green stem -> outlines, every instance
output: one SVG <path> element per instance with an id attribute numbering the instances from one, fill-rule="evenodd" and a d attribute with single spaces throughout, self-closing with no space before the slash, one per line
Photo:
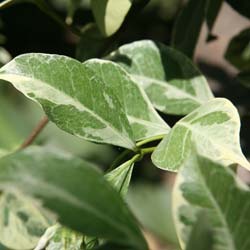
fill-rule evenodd
<path id="1" fill-rule="evenodd" d="M 125 150 L 120 154 L 115 159 L 111 165 L 107 170 L 107 172 L 111 172 L 110 171 L 118 166 L 124 158 L 128 156 L 131 152 L 131 151 L 127 149 L 128 150 Z"/>
<path id="2" fill-rule="evenodd" d="M 155 147 L 149 147 L 147 148 L 142 148 L 141 151 L 140 150 L 142 156 L 146 155 L 144 154 L 149 154 L 153 152 L 155 152 L 153 151 L 157 148 Z"/>
<path id="3" fill-rule="evenodd" d="M 166 134 L 161 134 L 163 135 L 159 135 L 151 137 L 147 139 L 141 141 L 136 144 L 137 148 L 138 147 L 142 146 L 148 143 L 160 140 L 164 138 Z"/>
<path id="4" fill-rule="evenodd" d="M 157 141 L 163 139 L 163 138 L 165 135 L 164 133 L 163 135 L 159 135 L 155 136 L 152 137 L 141 141 L 136 144 L 136 145 L 139 149 L 137 153 L 136 151 L 136 155 L 140 155 L 142 159 L 142 157 L 146 154 L 151 153 L 155 150 L 156 147 L 144 148 L 140 149 L 139 147 L 151 142 Z M 119 165 L 130 153 L 132 153 L 129 149 L 125 150 L 120 154 L 118 156 L 111 165 L 108 169 L 107 172 L 111 171 L 113 169 Z"/>

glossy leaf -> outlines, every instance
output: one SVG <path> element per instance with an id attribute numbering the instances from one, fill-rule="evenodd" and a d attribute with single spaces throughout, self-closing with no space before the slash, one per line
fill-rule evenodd
<path id="1" fill-rule="evenodd" d="M 175 50 L 158 43 L 148 40 L 144 40 L 121 46 L 118 50 L 111 54 L 110 59 L 116 61 L 128 71 L 135 82 L 142 86 L 148 95 L 154 106 L 159 110 L 165 113 L 181 115 L 189 113 L 213 97 L 206 81 L 199 71 L 186 56 Z"/>
<path id="2" fill-rule="evenodd" d="M 134 164 L 129 161 L 126 162 L 105 175 L 106 180 L 120 193 L 122 197 L 125 197 L 127 193 L 131 178 L 132 172 L 133 172 Z"/>
<path id="3" fill-rule="evenodd" d="M 250 192 L 249 188 L 241 181 L 237 177 L 231 169 L 215 163 L 209 159 L 193 154 L 191 158 L 185 162 L 178 175 L 175 185 L 173 197 L 175 220 L 177 232 L 183 249 L 187 243 L 191 232 L 194 228 L 200 216 L 207 216 L 208 227 L 212 235 L 213 245 L 210 249 L 217 250 L 225 249 L 230 250 L 239 250 L 250 249 L 249 233 L 250 221 L 250 208 L 249 206 Z"/>
<path id="4" fill-rule="evenodd" d="M 132 5 L 131 0 L 91 0 L 91 6 L 98 26 L 101 31 L 104 35 L 109 36 L 116 32 L 120 27 L 122 24 L 131 6 Z"/>
<path id="5" fill-rule="evenodd" d="M 94 236 L 111 240 L 138 250 L 143 250 L 148 249 L 139 229 L 136 224 L 132 215 L 119 195 L 104 179 L 102 175 L 97 169 L 87 162 L 64 153 L 56 152 L 35 147 L 30 147 L 23 151 L 0 159 L 0 188 L 6 191 L 18 190 L 40 200 L 45 207 L 56 214 L 60 223 L 86 235 Z"/>
<path id="6" fill-rule="evenodd" d="M 102 143 L 107 143 L 131 149 L 135 147 L 132 137 L 132 132 L 122 107 L 110 88 L 103 85 L 97 77 L 79 62 L 68 57 L 56 55 L 38 54 L 27 54 L 17 57 L 0 69 L 0 78 L 10 82 L 20 91 L 29 98 L 41 105 L 51 121 L 53 121 L 59 128 L 77 136 L 92 141 Z"/>
<path id="7" fill-rule="evenodd" d="M 229 5 L 242 15 L 248 18 L 250 18 L 250 1 L 248 0 L 239 0 L 241 1 L 235 0 L 226 0 Z"/>
<path id="8" fill-rule="evenodd" d="M 113 90 L 114 94 L 119 97 L 120 102 L 124 108 L 129 122 L 132 128 L 133 134 L 136 141 L 148 138 L 154 136 L 168 133 L 169 127 L 156 112 L 144 91 L 144 90 L 133 81 L 129 74 L 128 74 L 118 65 L 112 62 L 103 60 L 94 59 L 86 62 L 85 61 L 84 66 L 94 73 L 92 74 L 100 77 L 100 82 L 102 82 Z"/>
<path id="9" fill-rule="evenodd" d="M 237 163 L 250 170 L 250 165 L 244 156 L 241 150 L 239 137 L 240 127 L 240 119 L 237 111 L 231 102 L 223 98 L 217 98 L 208 102 L 185 117 L 178 122 L 176 124 L 169 133 L 162 141 L 154 152 L 152 156 L 153 163 L 158 167 L 167 170 L 174 171 L 178 171 L 190 154 L 192 145 L 195 145 L 199 154 L 218 162 L 227 165 Z"/>
<path id="10" fill-rule="evenodd" d="M 35 247 L 39 239 L 43 234 L 47 227 L 50 226 L 53 221 L 47 216 L 37 207 L 35 203 L 32 203 L 30 199 L 19 194 L 3 193 L 0 197 L 0 243 L 8 248 L 16 250 L 31 249 Z"/>
<path id="11" fill-rule="evenodd" d="M 242 31 L 231 40 L 225 54 L 225 57 L 229 62 L 240 70 L 250 70 L 250 28 L 249 28 Z"/>
<path id="12" fill-rule="evenodd" d="M 177 18 L 175 22 L 171 43 L 173 47 L 181 51 L 185 54 L 191 58 L 193 57 L 203 23 L 205 19 L 205 12 L 207 0 L 189 0 L 186 4 L 181 12 Z"/>

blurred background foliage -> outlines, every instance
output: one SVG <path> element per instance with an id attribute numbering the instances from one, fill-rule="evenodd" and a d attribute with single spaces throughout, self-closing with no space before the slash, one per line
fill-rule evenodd
<path id="1" fill-rule="evenodd" d="M 139 12 L 129 14 L 121 28 L 114 36 L 104 37 L 94 23 L 94 19 L 90 6 L 90 0 L 50 0 L 46 2 L 52 11 L 56 13 L 60 19 L 65 21 L 69 26 L 73 25 L 83 33 L 80 37 L 75 34 L 71 30 L 60 25 L 34 5 L 25 1 L 0 11 L 0 65 L 4 64 L 13 57 L 24 53 L 37 52 L 61 54 L 76 58 L 82 61 L 92 57 L 101 57 L 113 49 L 125 43 L 143 39 L 151 39 L 170 45 L 176 19 L 183 8 L 185 1 L 179 0 L 152 0 Z M 230 6 L 224 3 L 221 9 L 213 30 L 213 40 L 207 44 L 207 29 L 203 27 L 194 58 L 196 62 L 209 81 L 211 88 L 216 96 L 222 96 L 231 100 L 237 107 L 241 116 L 242 124 L 241 134 L 243 150 L 246 155 L 250 156 L 250 132 L 249 128 L 250 120 L 250 89 L 245 86 L 250 86 L 250 49 L 249 20 L 235 13 Z M 174 175 L 164 173 L 158 169 L 152 167 L 150 158 L 146 158 L 141 163 L 136 165 L 128 198 L 128 202 L 152 243 L 151 249 L 159 249 L 178 250 L 178 245 L 172 220 L 171 209 L 171 189 Z M 1 82 L 0 87 L 0 156 L 6 150 L 17 149 L 44 115 L 37 105 L 29 101 L 5 82 Z M 114 159 L 122 150 L 107 146 L 87 142 L 65 133 L 50 123 L 37 139 L 35 143 L 61 149 L 70 152 L 93 162 L 105 170 L 109 167 Z M 180 117 L 163 115 L 163 116 L 171 127 Z M 189 31 L 183 26 L 183 31 L 188 37 L 192 37 L 193 25 Z M 230 26 L 229 18 L 235 23 Z M 225 52 L 228 63 L 223 58 Z M 228 48 L 228 42 L 233 38 Z M 229 25 L 231 29 L 231 34 L 228 30 Z"/>

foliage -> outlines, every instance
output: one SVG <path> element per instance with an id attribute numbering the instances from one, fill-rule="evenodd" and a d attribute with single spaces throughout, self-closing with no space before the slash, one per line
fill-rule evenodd
<path id="1" fill-rule="evenodd" d="M 0 11 L 16 4 L 33 4 L 69 32 L 79 37 L 75 59 L 69 56 L 45 53 L 28 53 L 16 56 L 12 60 L 9 53 L 4 47 L 5 37 L 1 35 L 0 60 L 1 65 L 0 72 L 1 96 L 0 105 L 0 249 L 21 250 L 33 249 L 38 250 L 113 250 L 143 250 L 150 249 L 141 228 L 148 230 L 165 243 L 176 249 L 217 250 L 221 249 L 240 250 L 249 249 L 249 187 L 238 178 L 234 169 L 237 164 L 249 171 L 250 165 L 243 153 L 240 144 L 240 115 L 230 99 L 214 97 L 206 79 L 192 61 L 202 25 L 206 22 L 208 29 L 208 41 L 214 38 L 213 27 L 223 2 L 210 0 L 188 1 L 174 19 L 173 33 L 170 46 L 147 39 L 121 44 L 119 38 L 129 27 L 130 19 L 135 17 L 147 4 L 148 0 L 37 1 L 7 0 L 0 3 Z M 130 184 L 138 162 L 144 163 L 147 156 L 151 157 L 154 166 L 159 169 L 177 172 L 171 201 L 169 188 L 162 185 L 155 186 Z M 239 81 L 250 87 L 249 29 L 245 29 L 231 41 L 225 55 L 226 59 L 239 69 Z M 87 22 L 83 28 L 75 25 L 75 17 L 81 8 L 91 9 L 94 23 Z M 226 1 L 241 14 L 248 17 L 249 1 L 238 2 Z M 46 116 L 25 142 L 21 144 L 34 124 L 27 118 L 33 114 Z M 27 98 L 27 110 L 10 100 L 8 90 L 15 91 L 17 98 Z M 48 122 L 52 123 L 44 129 L 57 143 L 43 137 L 35 139 Z M 122 151 L 115 160 L 108 144 Z M 171 128 L 168 115 L 175 115 L 178 120 Z M 55 9 L 66 9 L 65 22 Z M 26 130 L 20 129 L 18 121 L 27 120 Z M 92 143 L 105 144 L 97 146 Z M 38 104 L 39 110 L 33 104 Z M 19 109 L 21 115 L 15 111 Z"/>

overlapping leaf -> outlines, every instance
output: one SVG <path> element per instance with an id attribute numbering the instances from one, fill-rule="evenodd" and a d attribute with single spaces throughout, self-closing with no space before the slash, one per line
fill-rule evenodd
<path id="1" fill-rule="evenodd" d="M 131 6 L 132 5 L 131 0 L 91 0 L 91 5 L 97 24 L 104 35 L 109 36 L 116 32 L 122 24 Z"/>
<path id="2" fill-rule="evenodd" d="M 7 191 L 18 190 L 38 199 L 42 202 L 43 206 L 52 211 L 56 214 L 60 223 L 84 234 L 90 235 L 111 240 L 138 250 L 145 250 L 147 247 L 142 235 L 135 222 L 133 217 L 125 204 L 117 192 L 108 184 L 99 171 L 87 162 L 63 153 L 55 152 L 35 147 L 30 148 L 12 155 L 4 157 L 0 159 L 0 189 Z"/>
<path id="3" fill-rule="evenodd" d="M 218 250 L 224 249 L 231 250 L 243 250 L 250 249 L 249 233 L 250 223 L 250 205 L 249 207 L 250 192 L 249 188 L 240 181 L 232 170 L 203 157 L 197 156 L 194 153 L 191 158 L 187 161 L 178 174 L 173 195 L 175 220 L 177 232 L 183 249 L 185 248 L 193 230 L 197 223 L 202 223 L 198 219 L 202 216 L 207 218 L 207 228 L 210 232 L 212 245 L 209 249 Z"/>
<path id="4" fill-rule="evenodd" d="M 150 99 L 156 108 L 161 111 L 168 114 L 176 114 L 181 115 L 189 113 L 213 97 L 206 81 L 199 71 L 186 56 L 175 50 L 149 40 L 145 40 L 125 45 L 121 47 L 116 51 L 111 54 L 110 59 L 116 61 L 128 71 L 135 82 L 139 84 L 144 88 Z"/>
<path id="5" fill-rule="evenodd" d="M 114 93 L 118 96 L 121 103 L 125 110 L 128 119 L 132 128 L 133 133 L 135 141 L 148 138 L 157 135 L 165 134 L 169 131 L 169 127 L 161 118 L 154 109 L 147 96 L 141 87 L 137 85 L 127 73 L 118 65 L 114 63 L 109 61 L 93 59 L 88 61 L 83 65 L 93 72 L 93 75 L 100 77 L 100 81 L 112 89 Z"/>
<path id="6" fill-rule="evenodd" d="M 199 154 L 206 157 L 226 165 L 237 163 L 250 170 L 250 165 L 242 153 L 239 140 L 240 124 L 240 119 L 237 110 L 229 100 L 222 98 L 215 98 L 194 111 L 176 123 L 170 132 L 157 147 L 152 156 L 153 163 L 160 168 L 172 171 L 177 171 L 189 156 L 191 152 L 192 145 L 195 145 Z"/>
<path id="7" fill-rule="evenodd" d="M 123 109 L 119 101 L 114 94 L 111 89 L 106 86 L 89 70 L 76 60 L 64 56 L 41 54 L 28 54 L 17 57 L 0 69 L 0 78 L 10 82 L 20 91 L 29 98 L 37 102 L 41 105 L 51 121 L 52 121 L 60 128 L 79 137 L 95 142 L 112 144 L 132 149 L 135 147 L 132 138 L 132 132 Z"/>
<path id="8" fill-rule="evenodd" d="M 36 205 L 31 202 L 31 200 L 19 194 L 3 193 L 0 197 L 0 237 L 0 243 L 9 248 L 17 250 L 30 249 L 34 248 L 42 234 L 43 234 L 47 227 L 50 226 L 53 221 L 40 210 Z"/>

